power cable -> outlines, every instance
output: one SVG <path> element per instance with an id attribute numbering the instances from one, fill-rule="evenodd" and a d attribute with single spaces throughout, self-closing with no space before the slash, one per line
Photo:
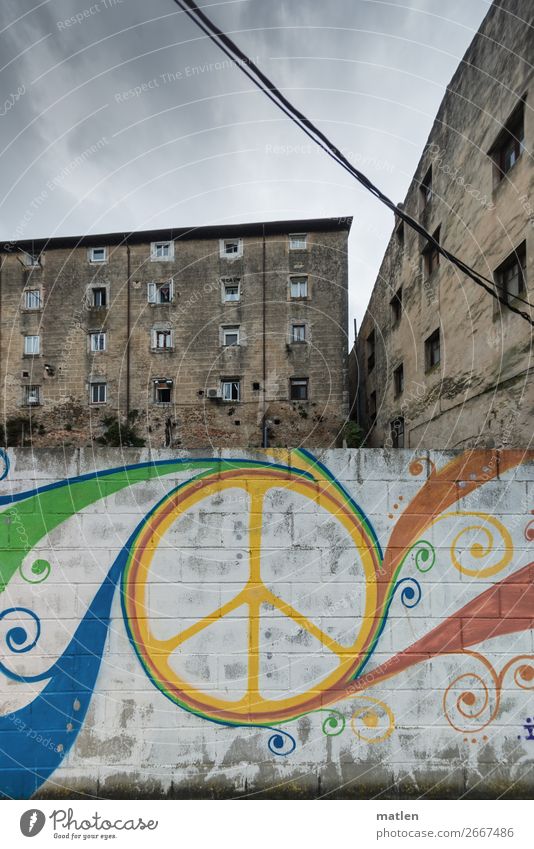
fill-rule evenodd
<path id="1" fill-rule="evenodd" d="M 333 142 L 296 107 L 283 94 L 274 84 L 256 65 L 197 5 L 193 0 L 173 0 L 203 32 L 233 61 L 237 63 L 244 74 L 313 141 L 397 216 L 420 235 L 446 259 L 511 311 L 519 315 L 534 327 L 534 319 L 527 313 L 510 304 L 507 290 L 492 280 L 485 277 L 444 247 L 415 219 L 398 206 L 349 161 Z M 514 301 L 520 301 L 534 311 L 534 305 L 519 295 L 514 297 Z"/>

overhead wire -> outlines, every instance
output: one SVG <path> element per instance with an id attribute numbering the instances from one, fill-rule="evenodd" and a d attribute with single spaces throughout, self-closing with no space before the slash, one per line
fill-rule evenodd
<path id="1" fill-rule="evenodd" d="M 398 219 L 402 220 L 422 237 L 446 259 L 499 302 L 534 326 L 534 317 L 510 303 L 507 289 L 481 274 L 446 248 L 418 221 L 410 215 L 384 193 L 362 172 L 353 165 L 330 139 L 302 112 L 298 109 L 239 47 L 236 43 L 213 22 L 208 17 L 193 0 L 173 0 L 188 16 L 232 61 L 237 63 L 241 71 L 292 121 L 316 144 L 372 194 L 392 211 Z M 518 294 L 513 296 L 514 302 L 522 302 L 534 312 L 534 305 Z"/>

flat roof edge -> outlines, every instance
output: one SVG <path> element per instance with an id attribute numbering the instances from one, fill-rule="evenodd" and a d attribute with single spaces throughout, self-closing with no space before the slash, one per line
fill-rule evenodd
<path id="1" fill-rule="evenodd" d="M 31 238 L 19 240 L 1 240 L 0 251 L 11 252 L 17 249 L 31 250 L 49 248 L 122 244 L 132 244 L 162 240 L 184 240 L 223 238 L 243 236 L 252 236 L 273 235 L 291 232 L 315 232 L 350 231 L 353 221 L 352 215 L 326 218 L 298 219 L 238 224 L 208 225 L 195 227 L 163 228 L 148 230 L 114 232 L 101 234 Z"/>

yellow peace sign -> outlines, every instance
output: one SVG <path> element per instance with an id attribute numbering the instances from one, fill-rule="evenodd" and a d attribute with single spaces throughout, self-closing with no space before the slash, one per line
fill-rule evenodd
<path id="1" fill-rule="evenodd" d="M 211 719 L 234 724 L 264 724 L 289 719 L 334 701 L 351 676 L 373 629 L 376 610 L 376 565 L 374 544 L 360 515 L 351 508 L 336 487 L 329 481 L 315 481 L 292 475 L 290 470 L 257 469 L 227 471 L 193 482 L 171 494 L 150 517 L 133 547 L 124 578 L 123 595 L 126 619 L 131 639 L 150 678 L 172 700 L 188 710 Z M 266 495 L 276 488 L 313 500 L 317 507 L 327 511 L 348 533 L 353 544 L 355 561 L 362 565 L 365 583 L 365 607 L 355 640 L 348 646 L 342 644 L 327 633 L 324 628 L 273 592 L 263 580 L 261 555 Z M 247 537 L 249 558 L 248 579 L 232 598 L 169 636 L 157 636 L 149 590 L 154 574 L 154 557 L 171 526 L 208 497 L 225 493 L 231 489 L 241 490 L 248 500 Z M 265 696 L 260 687 L 260 620 L 262 605 L 268 605 L 281 616 L 289 619 L 319 643 L 334 659 L 334 668 L 311 687 L 276 698 Z M 237 699 L 213 692 L 178 672 L 173 658 L 192 639 L 241 608 L 246 612 L 247 642 L 243 655 L 247 658 L 246 691 Z M 180 610 L 179 617 L 185 618 L 188 611 Z"/>

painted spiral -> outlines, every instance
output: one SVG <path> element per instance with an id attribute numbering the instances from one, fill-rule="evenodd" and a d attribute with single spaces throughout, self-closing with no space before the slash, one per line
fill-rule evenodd
<path id="1" fill-rule="evenodd" d="M 44 582 L 49 576 L 51 572 L 51 566 L 48 561 L 41 559 L 37 559 L 33 563 L 29 571 L 26 569 L 26 565 L 22 563 L 19 568 L 19 572 L 21 576 L 27 583 L 36 584 Z"/>
<path id="2" fill-rule="evenodd" d="M 520 688 L 526 690 L 530 690 L 534 689 L 534 666 L 531 662 L 530 664 L 523 664 L 514 671 L 513 679 L 515 684 Z"/>
<path id="3" fill-rule="evenodd" d="M 360 696 L 357 701 L 358 706 L 353 713 L 350 722 L 352 731 L 357 739 L 370 744 L 375 744 L 383 742 L 390 737 L 395 728 L 395 717 L 388 705 L 377 699 L 367 696 Z"/>
<path id="4" fill-rule="evenodd" d="M 296 740 L 292 735 L 279 729 L 270 728 L 270 730 L 275 732 L 271 735 L 268 741 L 268 748 L 274 755 L 281 756 L 286 756 L 292 753 L 296 747 Z"/>
<path id="5" fill-rule="evenodd" d="M 402 604 L 408 609 L 412 609 L 420 602 L 422 595 L 421 587 L 417 580 L 411 577 L 407 577 L 399 581 L 395 586 L 393 593 L 396 594 L 400 591 L 400 596 Z"/>
<path id="6" fill-rule="evenodd" d="M 338 736 L 343 733 L 346 726 L 346 720 L 343 714 L 336 710 L 327 710 L 325 709 L 317 712 L 325 712 L 328 714 L 325 718 L 322 724 L 322 731 L 325 736 Z"/>
<path id="7" fill-rule="evenodd" d="M 436 560 L 436 554 L 434 546 L 426 540 L 422 539 L 417 542 L 412 548 L 410 553 L 413 553 L 416 567 L 420 572 L 424 573 L 430 571 L 435 564 Z"/>
<path id="8" fill-rule="evenodd" d="M 8 629 L 5 635 L 5 640 L 7 647 L 11 653 L 18 654 L 25 653 L 33 649 L 38 642 L 41 632 L 41 626 L 39 618 L 34 612 L 26 608 L 18 607 L 14 607 L 5 610 L 0 613 L 0 621 L 12 614 L 23 614 L 31 618 L 35 631 L 33 638 L 28 635 L 27 625 L 18 624 L 14 625 Z"/>
<path id="9" fill-rule="evenodd" d="M 512 678 L 515 685 L 522 690 L 534 690 L 534 656 L 530 655 L 519 655 L 512 659 L 506 664 L 501 673 L 499 679 L 501 684 L 510 670 L 513 670 Z"/>
<path id="10" fill-rule="evenodd" d="M 486 681 L 478 673 L 468 672 L 457 677 L 448 687 L 443 698 L 444 713 L 450 725 L 456 730 L 463 733 L 471 733 L 480 731 L 492 722 L 497 714 L 499 706 L 499 691 L 495 681 L 493 687 L 489 687 Z"/>
<path id="11" fill-rule="evenodd" d="M 503 570 L 512 560 L 514 549 L 513 543 L 510 533 L 500 521 L 491 515 L 477 512 L 459 512 L 444 514 L 437 521 L 453 518 L 477 519 L 476 524 L 470 524 L 460 530 L 453 539 L 450 548 L 450 555 L 452 563 L 459 572 L 467 576 L 480 579 L 493 576 Z M 465 564 L 468 556 L 470 560 L 470 565 Z M 501 553 L 496 560 L 496 551 Z M 471 539 L 466 535 L 471 535 Z"/>

